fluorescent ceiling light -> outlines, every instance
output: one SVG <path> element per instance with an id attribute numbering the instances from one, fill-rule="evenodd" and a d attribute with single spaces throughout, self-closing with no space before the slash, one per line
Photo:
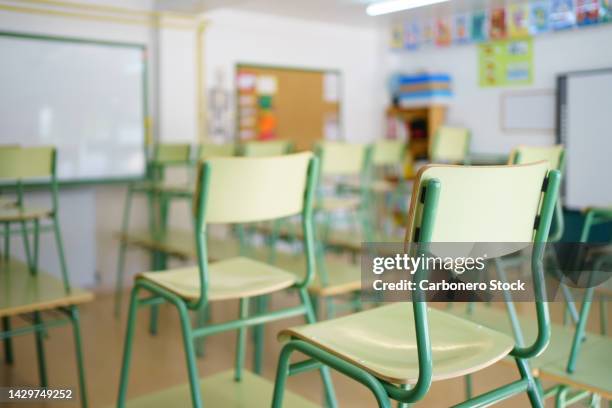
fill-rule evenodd
<path id="1" fill-rule="evenodd" d="M 366 13 L 371 16 L 376 16 L 410 9 L 446 2 L 451 0 L 386 0 L 369 5 L 366 10 Z"/>

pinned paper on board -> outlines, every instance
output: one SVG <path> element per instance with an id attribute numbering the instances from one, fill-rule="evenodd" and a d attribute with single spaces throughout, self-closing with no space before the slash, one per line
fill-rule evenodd
<path id="1" fill-rule="evenodd" d="M 257 77 L 257 93 L 261 95 L 272 95 L 276 94 L 278 86 L 277 85 L 277 79 L 275 76 L 267 75 L 261 75 Z"/>
<path id="2" fill-rule="evenodd" d="M 578 26 L 597 24 L 599 20 L 599 0 L 576 0 L 576 22 Z"/>
<path id="3" fill-rule="evenodd" d="M 485 87 L 500 86 L 526 85 L 531 84 L 533 75 L 533 44 L 531 38 L 527 38 L 520 40 L 511 40 L 494 42 L 482 44 L 479 49 L 479 85 Z"/>
<path id="4" fill-rule="evenodd" d="M 436 45 L 441 46 L 447 46 L 451 44 L 452 38 L 451 25 L 449 20 L 445 18 L 439 18 L 436 23 Z"/>
<path id="5" fill-rule="evenodd" d="M 493 40 L 497 40 L 506 38 L 507 33 L 506 18 L 506 11 L 504 7 L 500 7 L 491 10 L 490 17 L 490 27 L 489 37 Z"/>
<path id="6" fill-rule="evenodd" d="M 530 4 L 530 9 L 529 28 L 530 34 L 537 34 L 549 31 L 549 7 L 547 1 L 538 1 Z"/>
<path id="7" fill-rule="evenodd" d="M 508 11 L 508 34 L 510 38 L 520 38 L 525 37 L 529 35 L 529 27 L 528 23 L 529 13 L 529 6 L 526 4 L 510 4 Z"/>
<path id="8" fill-rule="evenodd" d="M 477 11 L 472 15 L 471 28 L 471 36 L 472 40 L 477 42 L 486 41 L 487 37 L 488 37 L 487 32 L 487 16 L 485 11 Z"/>
<path id="9" fill-rule="evenodd" d="M 326 140 L 340 140 L 340 134 L 339 123 L 337 114 L 327 114 L 324 119 L 323 130 L 323 135 Z"/>
<path id="10" fill-rule="evenodd" d="M 326 73 L 323 78 L 323 98 L 325 102 L 334 103 L 338 102 L 340 98 L 339 94 L 340 90 L 339 78 L 336 73 Z"/>
<path id="11" fill-rule="evenodd" d="M 453 27 L 453 35 L 455 43 L 466 43 L 470 41 L 470 20 L 468 14 L 460 14 L 455 17 Z"/>
<path id="12" fill-rule="evenodd" d="M 238 74 L 237 83 L 239 91 L 251 91 L 255 89 L 257 78 L 255 74 L 247 72 L 242 72 Z"/>
<path id="13" fill-rule="evenodd" d="M 550 16 L 550 25 L 553 30 L 559 30 L 568 29 L 574 26 L 575 22 L 575 14 L 573 9 L 574 5 L 572 0 L 552 0 Z"/>
<path id="14" fill-rule="evenodd" d="M 416 22 L 412 22 L 407 24 L 404 28 L 404 42 L 403 46 L 405 49 L 414 50 L 418 48 L 419 42 L 420 31 L 419 26 Z"/>

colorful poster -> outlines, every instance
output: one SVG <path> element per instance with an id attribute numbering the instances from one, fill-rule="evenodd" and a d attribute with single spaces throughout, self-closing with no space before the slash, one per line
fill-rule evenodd
<path id="1" fill-rule="evenodd" d="M 519 40 L 509 40 L 485 43 L 479 46 L 479 85 L 484 87 L 528 85 L 532 83 L 533 73 L 533 45 L 531 37 Z"/>
<path id="2" fill-rule="evenodd" d="M 531 3 L 530 7 L 529 30 L 532 35 L 534 35 L 545 32 L 549 30 L 549 1 L 536 1 L 538 2 Z"/>
<path id="3" fill-rule="evenodd" d="M 408 23 L 404 28 L 404 41 L 403 48 L 410 50 L 415 50 L 418 48 L 419 42 L 420 29 L 418 23 L 414 22 L 412 23 Z"/>
<path id="4" fill-rule="evenodd" d="M 575 17 L 573 5 L 573 0 L 552 0 L 549 18 L 550 24 L 551 29 L 556 30 L 561 30 L 570 28 L 574 26 L 575 22 Z"/>
<path id="5" fill-rule="evenodd" d="M 435 36 L 435 29 L 433 21 L 429 20 L 425 20 L 423 24 L 422 31 L 422 44 L 427 45 L 429 45 L 433 43 Z"/>
<path id="6" fill-rule="evenodd" d="M 441 18 L 437 20 L 436 27 L 436 45 L 441 46 L 446 46 L 450 45 L 452 41 L 452 37 L 451 26 L 449 19 Z"/>
<path id="7" fill-rule="evenodd" d="M 403 46 L 403 25 L 401 24 L 394 24 L 391 31 L 390 45 L 392 49 L 401 49 Z"/>
<path id="8" fill-rule="evenodd" d="M 498 40 L 506 38 L 507 33 L 506 18 L 506 10 L 502 7 L 491 9 L 490 15 L 489 36 L 490 40 Z"/>
<path id="9" fill-rule="evenodd" d="M 529 10 L 529 6 L 525 2 L 520 4 L 511 4 L 508 8 L 508 36 L 511 38 L 521 38 L 525 37 L 529 35 L 529 28 L 528 24 Z"/>
<path id="10" fill-rule="evenodd" d="M 485 11 L 477 11 L 472 14 L 471 29 L 471 37 L 473 41 L 479 42 L 486 41 L 488 37 L 487 34 L 487 16 Z"/>
<path id="11" fill-rule="evenodd" d="M 460 44 L 469 42 L 471 37 L 470 34 L 470 18 L 469 14 L 461 14 L 456 16 L 455 17 L 453 27 L 453 38 L 454 42 Z"/>
<path id="12" fill-rule="evenodd" d="M 576 0 L 576 24 L 579 26 L 597 24 L 599 20 L 599 0 Z"/>
<path id="13" fill-rule="evenodd" d="M 612 0 L 600 0 L 600 11 L 599 9 L 600 22 L 612 22 Z"/>

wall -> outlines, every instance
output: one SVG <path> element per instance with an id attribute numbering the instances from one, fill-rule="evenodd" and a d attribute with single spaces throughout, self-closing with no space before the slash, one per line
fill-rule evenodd
<path id="1" fill-rule="evenodd" d="M 245 63 L 319 69 L 336 69 L 342 71 L 342 97 L 341 118 L 344 136 L 350 141 L 368 141 L 380 136 L 384 103 L 384 78 L 379 74 L 380 33 L 374 29 L 364 29 L 340 25 L 336 25 L 227 9 L 221 9 L 205 14 L 209 22 L 205 38 L 205 60 L 208 87 L 215 83 L 217 75 L 221 72 L 225 81 L 224 85 L 233 97 L 235 90 L 234 85 L 235 67 L 237 63 Z"/>
<path id="2" fill-rule="evenodd" d="M 504 92 L 528 89 L 554 89 L 556 75 L 563 72 L 612 66 L 612 48 L 609 43 L 612 38 L 612 25 L 601 26 L 539 36 L 534 38 L 534 80 L 532 85 L 528 87 L 498 88 L 481 88 L 478 84 L 478 47 L 474 45 L 454 46 L 445 49 L 433 48 L 412 52 L 405 52 L 391 57 L 391 61 L 387 69 L 391 71 L 413 72 L 417 70 L 442 71 L 452 74 L 455 97 L 450 106 L 448 117 L 449 123 L 470 127 L 473 132 L 473 142 L 472 149 L 477 152 L 507 152 L 516 144 L 549 144 L 554 142 L 554 135 L 550 133 L 504 133 L 500 126 L 500 108 L 501 96 Z"/>
<path id="3" fill-rule="evenodd" d="M 149 97 L 154 124 L 162 140 L 173 141 L 181 140 L 194 141 L 196 133 L 195 98 L 195 30 L 179 30 L 172 28 L 162 28 L 158 33 L 147 26 L 81 19 L 77 18 L 0 10 L 0 30 L 111 41 L 138 43 L 148 45 L 150 82 Z M 118 248 L 116 233 L 120 229 L 126 186 L 116 186 L 62 187 L 60 197 L 60 222 L 63 233 L 69 271 L 74 285 L 86 287 L 100 286 L 106 288 L 112 287 L 117 265 L 116 257 Z M 48 272 L 59 274 L 59 267 L 52 235 L 48 234 L 41 239 L 41 263 Z M 93 1 L 87 2 L 146 10 L 152 6 L 151 0 L 115 0 Z M 135 272 L 148 268 L 147 258 L 133 250 L 128 257 L 128 271 Z M 132 227 L 137 228 L 145 225 L 144 200 L 135 200 Z M 33 198 L 34 202 L 48 203 L 49 195 L 37 193 Z M 14 237 L 13 247 L 18 255 L 22 252 L 20 238 Z M 19 142 L 2 133 L 0 143 Z"/>

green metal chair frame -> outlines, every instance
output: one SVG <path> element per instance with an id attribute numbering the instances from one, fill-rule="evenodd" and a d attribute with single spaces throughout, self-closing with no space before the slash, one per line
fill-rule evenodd
<path id="1" fill-rule="evenodd" d="M 58 217 L 59 209 L 59 189 L 56 168 L 56 149 L 52 147 L 0 147 L 0 179 L 3 183 L 1 189 L 16 191 L 16 201 L 4 207 L 16 212 L 16 217 L 3 218 L 0 213 L 0 223 L 4 224 L 4 256 L 0 259 L 0 263 L 8 263 L 10 258 L 10 237 L 15 233 L 21 233 L 27 266 L 32 276 L 39 277 L 39 240 L 41 232 L 52 231 L 55 239 L 64 291 L 68 295 L 72 291 L 70 283 Z M 0 337 L 3 341 L 6 362 L 12 364 L 14 360 L 12 345 L 12 337 L 34 333 L 36 340 L 37 359 L 41 387 L 48 388 L 48 380 L 44 347 L 44 338 L 49 328 L 71 323 L 73 329 L 81 404 L 83 408 L 87 406 L 86 380 L 83 359 L 79 312 L 75 303 L 56 308 L 60 313 L 67 316 L 67 319 L 43 319 L 42 311 L 33 311 L 33 324 L 13 329 L 10 315 L 2 316 L 2 327 Z M 24 182 L 46 186 L 50 190 L 52 203 L 50 209 L 43 210 L 37 209 L 28 214 L 30 210 L 25 201 Z M 44 227 L 40 222 L 48 218 L 52 224 Z M 19 230 L 11 230 L 11 224 L 19 223 Z M 32 248 L 30 244 L 29 233 L 32 233 Z M 32 228 L 27 227 L 28 222 L 32 222 Z M 4 273 L 13 273 L 9 269 Z"/>
<path id="2" fill-rule="evenodd" d="M 418 290 L 414 295 L 412 304 L 413 310 L 418 361 L 418 378 L 412 387 L 393 384 L 375 376 L 364 369 L 323 349 L 303 340 L 293 338 L 284 345 L 280 355 L 272 407 L 281 407 L 287 376 L 302 372 L 304 367 L 316 368 L 322 365 L 329 366 L 368 387 L 374 395 L 380 407 L 390 407 L 390 399 L 403 403 L 413 403 L 423 398 L 429 390 L 432 380 L 432 353 L 429 332 L 427 304 Z M 542 171 L 542 189 L 544 193 L 539 197 L 539 221 L 534 227 L 532 240 L 534 244 L 532 267 L 534 275 L 534 291 L 541 295 L 536 302 L 538 334 L 533 344 L 526 346 L 515 345 L 510 354 L 515 360 L 522 379 L 513 382 L 461 403 L 456 407 L 486 406 L 526 391 L 532 406 L 543 407 L 542 395 L 528 365 L 528 359 L 533 358 L 545 350 L 550 337 L 550 326 L 548 306 L 545 300 L 541 259 L 544 251 L 544 247 L 549 231 L 560 182 L 560 173 L 555 170 L 546 171 L 544 164 L 540 163 L 535 165 L 513 166 L 501 171 L 522 171 L 518 168 L 538 166 Z M 431 242 L 456 241 L 457 234 L 444 234 L 444 230 L 448 214 L 440 220 L 439 207 L 442 200 L 453 201 L 453 196 L 443 192 L 454 184 L 456 189 L 462 186 L 463 181 L 460 176 L 453 180 L 446 180 L 451 185 L 446 185 L 444 179 L 438 179 L 435 172 L 435 166 L 426 166 L 420 173 L 420 182 L 413 192 L 412 203 L 420 209 L 413 211 L 406 240 L 426 244 Z M 474 238 L 487 241 L 493 237 L 503 237 L 504 233 L 484 234 L 477 238 L 479 229 L 475 228 L 471 233 L 462 236 L 470 241 Z M 308 360 L 290 365 L 290 357 L 295 350 L 308 356 Z M 490 171 L 491 176 L 502 167 L 490 167 L 477 170 L 484 172 Z M 422 178 L 429 168 L 434 168 L 434 173 L 425 179 Z M 477 169 L 458 166 L 455 170 L 458 176 L 463 169 Z M 424 271 L 417 271 L 417 280 L 422 279 Z"/>
<path id="3" fill-rule="evenodd" d="M 194 346 L 194 340 L 228 330 L 238 330 L 235 369 L 235 380 L 240 381 L 245 354 L 246 328 L 286 318 L 303 315 L 309 324 L 315 321 L 314 311 L 307 289 L 315 274 L 315 258 L 313 216 L 313 204 L 318 174 L 318 160 L 308 152 L 279 157 L 261 158 L 221 158 L 204 161 L 200 168 L 197 186 L 199 190 L 194 197 L 194 205 L 196 230 L 195 237 L 198 255 L 199 296 L 197 300 L 188 300 L 165 288 L 145 279 L 137 278 L 131 296 L 117 407 L 125 407 L 136 318 L 137 308 L 168 302 L 176 307 L 179 314 L 188 370 L 192 402 L 194 407 L 202 407 Z M 302 227 L 305 233 L 305 254 L 307 262 L 305 277 L 291 286 L 298 291 L 301 302 L 299 306 L 248 316 L 249 297 L 240 298 L 240 317 L 236 320 L 193 328 L 190 322 L 188 311 L 193 310 L 200 315 L 204 314 L 210 303 L 208 295 L 209 281 L 209 265 L 207 253 L 207 223 L 235 224 L 276 219 L 299 214 L 302 218 Z M 325 388 L 327 401 L 331 406 L 335 406 L 335 396 L 328 369 L 321 368 L 321 374 Z M 288 198 L 290 205 L 278 204 L 279 197 L 295 194 L 297 186 L 304 186 L 299 199 L 292 197 Z M 150 297 L 139 297 L 142 291 L 150 293 Z M 300 181 L 296 169 L 304 169 Z M 294 208 L 299 200 L 299 208 Z"/>
<path id="4" fill-rule="evenodd" d="M 129 232 L 130 219 L 132 203 L 135 194 L 143 194 L 147 196 L 148 216 L 148 226 L 151 234 L 162 234 L 165 215 L 155 208 L 159 205 L 161 189 L 166 169 L 170 167 L 184 167 L 188 169 L 193 166 L 192 147 L 188 144 L 158 144 L 151 147 L 146 167 L 145 180 L 131 183 L 128 186 L 122 219 L 121 236 L 119 254 L 117 260 L 117 271 L 115 293 L 115 316 L 119 317 L 121 310 L 123 292 L 125 261 L 125 256 L 127 249 L 127 244 L 124 238 Z M 152 270 L 165 269 L 163 258 L 159 253 L 153 252 L 151 258 L 151 266 Z M 152 334 L 157 332 L 157 307 L 152 307 L 151 312 L 151 321 L 150 330 Z M 191 197 L 187 189 L 173 189 L 173 195 L 179 197 Z"/>

